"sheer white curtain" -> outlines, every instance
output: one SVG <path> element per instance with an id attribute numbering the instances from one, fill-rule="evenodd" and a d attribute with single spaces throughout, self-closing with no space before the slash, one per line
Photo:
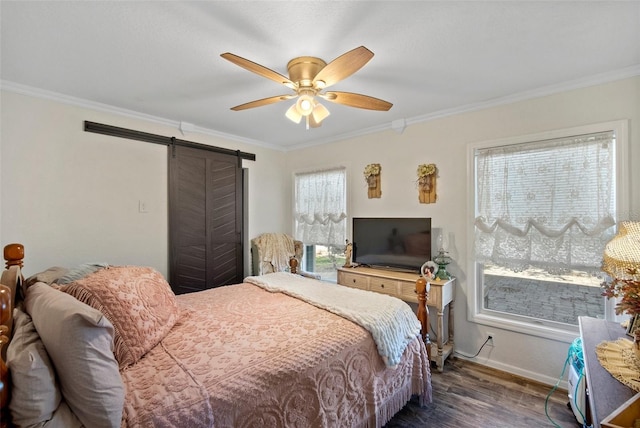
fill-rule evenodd
<path id="1" fill-rule="evenodd" d="M 346 168 L 341 168 L 295 174 L 295 238 L 302 241 L 306 245 L 332 245 L 345 246 L 347 217 L 346 210 Z"/>
<path id="2" fill-rule="evenodd" d="M 572 269 L 595 271 L 600 269 L 604 245 L 613 236 L 615 221 L 615 136 L 613 131 L 593 134 L 476 150 L 476 195 L 475 244 L 476 260 L 506 267 L 518 271 L 532 266 L 559 273 Z"/>

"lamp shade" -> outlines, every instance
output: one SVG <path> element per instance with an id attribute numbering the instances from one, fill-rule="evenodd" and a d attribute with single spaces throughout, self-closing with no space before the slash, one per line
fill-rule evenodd
<path id="1" fill-rule="evenodd" d="M 293 104 L 287 111 L 285 114 L 287 118 L 296 123 L 300 123 L 302 116 L 298 111 L 297 106 L 297 104 Z"/>
<path id="2" fill-rule="evenodd" d="M 635 269 L 640 271 L 640 221 L 625 221 L 620 224 L 618 233 L 610 242 L 606 244 L 602 269 L 613 278 L 618 279 L 637 279 L 640 274 L 636 275 L 629 274 L 629 269 Z"/>
<path id="3" fill-rule="evenodd" d="M 302 118 L 305 117 L 307 129 L 310 127 L 318 127 L 324 119 L 330 115 L 328 109 L 321 104 L 316 102 L 313 96 L 306 93 L 299 96 L 298 101 L 289 108 L 285 114 L 287 118 L 296 123 L 300 123 Z"/>
<path id="4" fill-rule="evenodd" d="M 324 119 L 330 115 L 330 113 L 326 107 L 319 103 L 316 103 L 312 113 L 313 118 L 316 123 L 320 124 Z"/>

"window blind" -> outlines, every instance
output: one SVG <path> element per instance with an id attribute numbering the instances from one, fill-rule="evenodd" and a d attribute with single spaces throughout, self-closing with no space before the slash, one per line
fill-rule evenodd
<path id="1" fill-rule="evenodd" d="M 295 174 L 295 237 L 308 245 L 329 245 L 344 246 L 346 237 L 346 168 L 341 168 L 303 173 Z"/>
<path id="2" fill-rule="evenodd" d="M 613 235 L 615 222 L 615 135 L 613 131 L 475 150 L 476 183 L 475 254 L 477 260 L 519 271 L 532 266 L 542 268 L 550 272 L 565 272 L 571 269 L 596 270 L 600 268 L 604 246 Z"/>

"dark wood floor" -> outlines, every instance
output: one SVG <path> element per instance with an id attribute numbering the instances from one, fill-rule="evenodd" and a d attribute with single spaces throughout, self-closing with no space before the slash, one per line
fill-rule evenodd
<path id="1" fill-rule="evenodd" d="M 465 360 L 451 358 L 446 361 L 444 372 L 440 373 L 433 368 L 432 373 L 433 402 L 421 409 L 415 398 L 387 424 L 384 428 L 423 428 L 427 427 L 450 428 L 470 427 L 479 428 L 501 427 L 510 428 L 552 427 L 573 428 L 582 427 L 577 422 L 572 412 L 567 406 L 568 400 L 566 391 L 560 390 L 555 391 L 548 400 L 548 413 L 554 423 L 549 420 L 545 412 L 545 400 L 552 387 L 496 370 Z"/>

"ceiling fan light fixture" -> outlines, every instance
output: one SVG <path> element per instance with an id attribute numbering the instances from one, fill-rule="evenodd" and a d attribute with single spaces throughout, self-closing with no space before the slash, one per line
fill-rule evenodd
<path id="1" fill-rule="evenodd" d="M 296 107 L 299 114 L 306 116 L 310 115 L 313 111 L 315 102 L 313 96 L 305 94 L 302 94 L 298 99 L 296 103 Z"/>
<path id="2" fill-rule="evenodd" d="M 295 123 L 300 123 L 302 116 L 298 111 L 297 107 L 297 103 L 295 104 L 294 104 L 289 108 L 285 114 L 287 118 Z"/>
<path id="3" fill-rule="evenodd" d="M 231 108 L 231 110 L 238 111 L 272 104 L 281 101 L 297 98 L 295 104 L 288 109 L 285 116 L 295 123 L 301 123 L 303 116 L 308 127 L 317 128 L 330 113 L 325 107 L 317 103 L 316 97 L 335 103 L 357 108 L 381 111 L 387 111 L 393 106 L 389 102 L 366 95 L 356 93 L 337 91 L 324 92 L 325 89 L 350 76 L 359 70 L 375 55 L 363 45 L 347 52 L 328 63 L 317 57 L 304 56 L 294 58 L 287 63 L 288 77 L 247 59 L 238 56 L 229 52 L 221 54 L 223 58 L 251 72 L 281 84 L 292 90 L 293 94 L 273 96 L 252 101 Z"/>
<path id="4" fill-rule="evenodd" d="M 330 114 L 329 110 L 323 105 L 319 103 L 315 103 L 315 106 L 312 112 L 312 116 L 315 122 L 319 124 L 320 123 L 326 118 L 327 118 Z"/>

